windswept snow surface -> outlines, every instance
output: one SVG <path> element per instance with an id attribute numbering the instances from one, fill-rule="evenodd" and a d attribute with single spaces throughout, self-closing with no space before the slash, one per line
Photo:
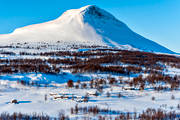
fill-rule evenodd
<path id="1" fill-rule="evenodd" d="M 57 19 L 49 22 L 38 24 L 28 26 L 21 28 L 16 29 L 13 33 L 5 35 L 0 35 L 0 45 L 4 45 L 12 43 L 30 43 L 35 42 L 33 43 L 43 42 L 52 43 L 56 44 L 56 42 L 60 43 L 59 46 L 61 46 L 65 44 L 70 45 L 78 45 L 78 44 L 91 46 L 92 45 L 109 46 L 123 49 L 120 45 L 125 45 L 124 49 L 125 49 L 136 48 L 140 50 L 151 52 L 172 53 L 173 52 L 162 46 L 156 43 L 141 36 L 134 32 L 125 24 L 117 19 L 112 15 L 104 10 L 101 9 L 96 6 L 92 5 L 88 5 L 79 9 L 75 9 L 69 10 L 64 13 Z"/>

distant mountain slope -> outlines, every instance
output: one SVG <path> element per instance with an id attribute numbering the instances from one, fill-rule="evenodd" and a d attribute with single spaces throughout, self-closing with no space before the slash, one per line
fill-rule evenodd
<path id="1" fill-rule="evenodd" d="M 172 51 L 156 43 L 141 36 L 129 29 L 127 25 L 117 19 L 109 13 L 97 7 L 98 6 L 89 5 L 78 9 L 68 10 L 61 16 L 55 20 L 49 22 L 38 24 L 32 25 L 25 27 L 17 29 L 11 34 L 3 35 L 0 36 L 0 43 L 2 44 L 22 42 L 46 42 L 50 43 L 59 41 L 59 43 L 74 44 L 97 45 L 105 45 L 113 47 L 119 47 L 122 45 L 127 45 L 145 51 L 152 52 L 173 53 Z"/>

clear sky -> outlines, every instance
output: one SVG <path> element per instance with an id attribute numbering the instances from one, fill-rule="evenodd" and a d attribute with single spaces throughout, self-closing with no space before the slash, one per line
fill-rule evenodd
<path id="1" fill-rule="evenodd" d="M 92 5 L 96 5 L 110 12 L 120 20 L 126 23 L 131 29 L 139 34 L 160 44 L 176 52 L 180 52 L 180 0 L 0 0 L 0 34 L 11 33 L 14 29 L 28 25 L 45 22 L 51 20 L 55 19 L 61 15 L 65 11 L 69 9 L 78 8 L 87 5 L 91 4 Z"/>

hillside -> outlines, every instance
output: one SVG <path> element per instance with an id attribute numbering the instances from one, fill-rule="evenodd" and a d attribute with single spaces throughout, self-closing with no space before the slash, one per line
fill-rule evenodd
<path id="1" fill-rule="evenodd" d="M 127 119 L 142 119 L 142 120 L 151 118 L 156 119 L 179 119 L 180 107 L 179 101 L 180 97 L 179 91 L 180 89 L 180 58 L 177 56 L 151 53 L 147 52 L 132 51 L 113 49 L 94 49 L 83 51 L 73 50 L 75 51 L 56 51 L 46 52 L 41 50 L 38 52 L 32 52 L 32 49 L 26 49 L 26 52 L 17 52 L 16 48 L 0 48 L 0 50 L 7 50 L 9 51 L 0 52 L 0 108 L 0 118 L 7 117 L 13 117 L 17 116 L 23 120 L 23 117 L 42 117 L 47 120 L 56 117 L 62 118 L 63 116 L 74 120 L 78 119 L 82 120 L 87 119 L 112 119 L 121 120 L 122 118 Z M 12 100 L 17 100 L 17 103 L 12 103 Z M 6 112 L 11 114 L 2 114 Z"/>
<path id="2" fill-rule="evenodd" d="M 58 18 L 52 21 L 44 23 L 32 25 L 21 28 L 16 29 L 13 33 L 6 35 L 0 35 L 0 41 L 1 45 L 8 45 L 11 43 L 26 43 L 30 44 L 35 43 L 36 45 L 40 42 L 43 42 L 56 45 L 57 41 L 59 45 L 58 47 L 61 48 L 61 46 L 74 45 L 98 46 L 103 46 L 114 47 L 122 49 L 131 50 L 141 50 L 149 52 L 173 53 L 175 53 L 156 43 L 141 36 L 134 32 L 125 24 L 117 19 L 112 15 L 104 10 L 97 7 L 98 6 L 89 5 L 79 9 L 75 9 L 69 10 L 64 13 Z"/>

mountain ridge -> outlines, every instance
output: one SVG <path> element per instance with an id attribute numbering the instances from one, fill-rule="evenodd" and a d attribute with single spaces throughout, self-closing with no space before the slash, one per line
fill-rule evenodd
<path id="1" fill-rule="evenodd" d="M 78 9 L 74 9 L 64 12 L 61 16 L 54 20 L 47 22 L 23 27 L 15 30 L 10 34 L 5 35 L 1 35 L 0 38 L 1 43 L 22 42 L 55 42 L 60 41 L 60 43 L 68 42 L 70 44 L 83 44 L 85 43 L 91 45 L 105 45 L 113 47 L 119 48 L 123 45 L 128 45 L 141 50 L 149 52 L 175 53 L 170 50 L 150 40 L 149 40 L 134 32 L 125 24 L 116 18 L 111 14 L 100 8 L 95 5 L 89 5 Z"/>

